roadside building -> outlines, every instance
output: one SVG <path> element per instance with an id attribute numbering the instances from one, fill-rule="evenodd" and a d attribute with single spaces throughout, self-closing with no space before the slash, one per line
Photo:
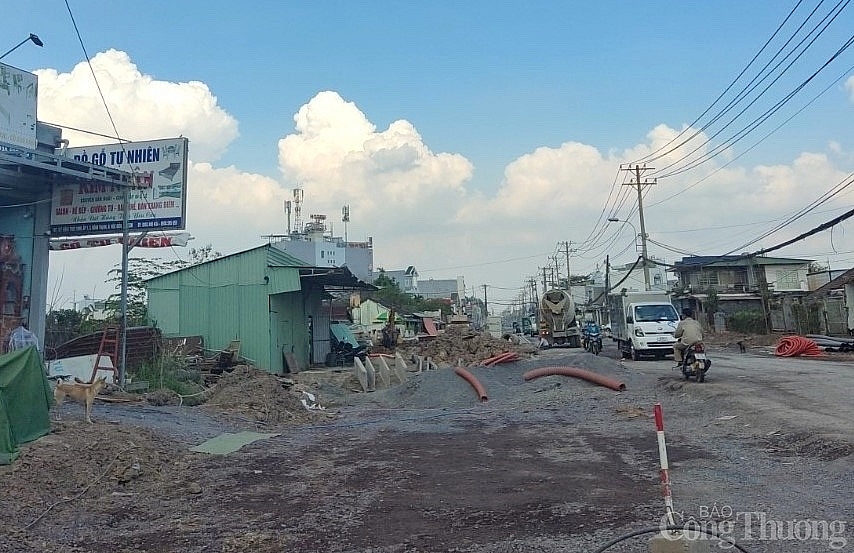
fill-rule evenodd
<path id="1" fill-rule="evenodd" d="M 217 351 L 236 340 L 240 342 L 240 356 L 252 361 L 257 367 L 276 373 L 304 369 L 312 365 L 323 364 L 330 349 L 330 324 L 332 309 L 332 293 L 376 289 L 372 285 L 357 279 L 347 267 L 314 267 L 270 244 L 266 244 L 146 280 L 149 314 L 166 337 L 201 336 L 207 349 Z M 291 354 L 299 367 L 290 367 L 285 359 Z"/>
<path id="2" fill-rule="evenodd" d="M 719 314 L 715 325 L 720 329 L 725 328 L 726 319 L 737 312 L 752 311 L 761 313 L 768 322 L 768 330 L 800 332 L 799 314 L 801 301 L 809 292 L 807 277 L 812 260 L 774 257 L 729 255 L 725 256 L 698 256 L 684 257 L 673 265 L 673 272 L 678 276 L 678 283 L 674 290 L 673 299 L 676 306 L 693 308 L 704 321 L 709 321 L 709 315 Z"/>
<path id="3" fill-rule="evenodd" d="M 7 87 L 0 96 L 0 206 L 0 269 L 0 338 L 5 340 L 22 317 L 43 347 L 45 330 L 50 238 L 54 191 L 63 187 L 123 187 L 130 183 L 130 173 L 72 160 L 62 155 L 67 141 L 63 141 L 61 129 L 36 120 L 37 90 L 37 75 L 0 63 L 0 72 L 7 81 L 17 83 L 15 87 Z"/>
<path id="4" fill-rule="evenodd" d="M 420 294 L 419 289 L 418 270 L 413 266 L 409 266 L 403 270 L 393 270 L 385 271 L 385 275 L 390 279 L 396 282 L 401 291 L 408 294 L 416 295 Z"/>
<path id="5" fill-rule="evenodd" d="M 811 292 L 805 299 L 808 304 L 817 305 L 819 310 L 819 324 L 821 328 L 821 333 L 833 336 L 848 336 L 854 333 L 854 269 L 839 271 L 823 271 L 826 282 Z M 821 282 L 820 276 L 816 281 Z"/>

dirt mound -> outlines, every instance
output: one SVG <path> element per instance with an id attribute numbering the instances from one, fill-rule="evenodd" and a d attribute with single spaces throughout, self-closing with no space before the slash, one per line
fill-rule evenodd
<path id="1" fill-rule="evenodd" d="M 480 332 L 469 329 L 451 326 L 434 339 L 428 341 L 400 344 L 397 349 L 405 359 L 409 358 L 413 355 L 424 357 L 431 357 L 434 362 L 450 365 L 456 365 L 461 362 L 462 366 L 473 366 L 486 359 L 503 352 L 512 351 L 519 353 L 524 356 L 534 354 L 537 350 L 535 346 L 517 344 L 503 339 L 497 338 L 486 332 Z"/>
<path id="2" fill-rule="evenodd" d="M 302 403 L 302 399 L 309 399 L 302 392 L 291 389 L 292 381 L 288 380 L 249 366 L 238 366 L 231 372 L 223 376 L 209 394 L 209 398 L 204 405 L 204 410 L 247 417 L 254 421 L 270 425 L 300 424 L 325 420 L 330 416 L 324 410 L 310 410 Z"/>
<path id="3" fill-rule="evenodd" d="M 191 475 L 193 471 L 185 471 L 188 465 L 185 459 L 188 453 L 184 447 L 169 439 L 142 428 L 134 428 L 132 433 L 124 426 L 105 424 L 91 425 L 81 421 L 57 422 L 48 435 L 23 447 L 20 458 L 12 466 L 0 468 L 0 487 L 5 491 L 0 496 L 0 510 L 6 514 L 6 525 L 23 530 L 38 524 L 46 517 L 62 516 L 81 510 L 81 505 L 103 504 L 108 506 L 117 496 L 157 496 L 167 488 L 172 490 L 185 488 L 191 484 L 181 474 Z"/>

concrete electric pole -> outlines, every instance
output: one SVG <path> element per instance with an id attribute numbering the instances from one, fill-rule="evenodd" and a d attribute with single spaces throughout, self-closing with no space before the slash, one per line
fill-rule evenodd
<path id="1" fill-rule="evenodd" d="M 642 190 L 643 186 L 649 186 L 655 184 L 655 179 L 643 181 L 641 178 L 642 172 L 654 169 L 645 165 L 641 166 L 636 164 L 633 168 L 631 166 L 621 167 L 621 170 L 630 171 L 634 172 L 635 178 L 634 182 L 625 183 L 625 185 L 636 187 L 638 199 L 638 211 L 640 223 L 640 230 L 642 245 L 642 254 L 645 289 L 648 292 L 651 288 L 648 262 L 647 247 L 647 235 L 645 229 L 645 225 L 642 198 Z"/>

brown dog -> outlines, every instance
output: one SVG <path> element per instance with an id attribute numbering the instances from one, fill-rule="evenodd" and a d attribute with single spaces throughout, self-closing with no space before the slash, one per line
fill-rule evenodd
<path id="1" fill-rule="evenodd" d="M 58 410 L 62 404 L 66 396 L 84 404 L 85 408 L 85 420 L 91 424 L 91 411 L 94 400 L 97 395 L 106 386 L 106 377 L 100 377 L 92 383 L 67 383 L 61 381 L 57 382 L 54 392 L 54 396 L 56 404 L 56 419 L 59 420 L 60 416 Z"/>

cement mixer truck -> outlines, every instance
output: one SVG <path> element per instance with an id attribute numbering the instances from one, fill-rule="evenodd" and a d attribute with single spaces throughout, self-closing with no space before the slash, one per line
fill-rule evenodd
<path id="1" fill-rule="evenodd" d="M 546 341 L 549 347 L 559 346 L 568 347 L 580 347 L 580 328 L 577 321 L 574 301 L 568 291 L 557 289 L 550 289 L 542 297 L 540 301 L 540 316 L 539 329 L 540 337 Z"/>

